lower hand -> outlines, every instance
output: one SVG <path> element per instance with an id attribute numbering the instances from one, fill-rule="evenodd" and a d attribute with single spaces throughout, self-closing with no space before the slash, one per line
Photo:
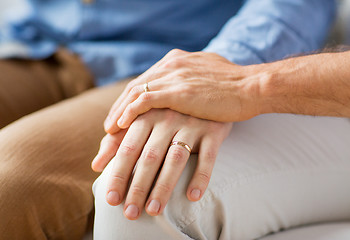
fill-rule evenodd
<path id="1" fill-rule="evenodd" d="M 186 143 L 195 152 L 199 152 L 198 164 L 187 190 L 187 196 L 189 200 L 196 201 L 201 198 L 208 185 L 219 148 L 231 129 L 232 123 L 222 123 L 198 119 L 170 110 L 158 110 L 154 109 L 136 118 L 127 131 L 123 130 L 113 135 L 107 134 L 102 141 L 99 152 L 92 164 L 93 169 L 101 171 L 115 155 L 115 159 L 106 194 L 107 202 L 111 205 L 119 205 L 125 197 L 124 215 L 129 219 L 133 220 L 139 218 L 143 206 L 149 215 L 155 216 L 162 213 L 183 170 L 190 155 L 189 151 L 181 145 L 169 145 L 174 141 L 180 141 Z M 131 178 L 132 180 L 129 188 L 127 187 Z M 134 176 L 131 175 L 136 165 Z"/>
<path id="2" fill-rule="evenodd" d="M 148 111 L 152 108 L 167 108 L 196 117 L 215 121 L 228 122 L 247 120 L 259 114 L 259 107 L 257 99 L 259 92 L 259 72 L 254 68 L 253 72 L 251 67 L 246 67 L 235 65 L 224 58 L 216 54 L 203 52 L 191 53 L 179 50 L 174 50 L 169 53 L 160 61 L 139 77 L 129 83 L 123 93 L 117 100 L 111 109 L 108 117 L 105 122 L 105 130 L 110 133 L 115 133 L 122 128 L 127 128 L 138 115 Z M 145 92 L 144 83 L 148 83 L 149 92 Z"/>

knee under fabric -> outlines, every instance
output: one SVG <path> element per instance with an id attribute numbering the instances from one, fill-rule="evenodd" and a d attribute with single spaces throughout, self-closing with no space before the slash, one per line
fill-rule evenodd
<path id="1" fill-rule="evenodd" d="M 196 155 L 192 155 L 181 177 L 163 214 L 156 217 L 149 216 L 143 211 L 142 216 L 136 221 L 127 220 L 123 215 L 123 206 L 113 207 L 107 204 L 105 198 L 106 184 L 111 168 L 111 162 L 94 184 L 95 203 L 96 211 L 95 216 L 94 239 L 220 239 L 255 239 L 280 230 L 307 224 L 350 219 L 350 194 L 348 182 L 350 181 L 350 150 L 348 146 L 350 139 L 350 123 L 347 119 L 335 118 L 269 114 L 252 119 L 248 121 L 235 124 L 230 135 L 223 144 L 219 153 L 209 186 L 202 199 L 195 203 L 188 201 L 185 195 L 188 183 L 196 165 Z"/>

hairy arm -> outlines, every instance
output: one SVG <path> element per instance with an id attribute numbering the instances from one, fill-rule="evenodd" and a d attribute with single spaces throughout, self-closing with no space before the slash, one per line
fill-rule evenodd
<path id="1" fill-rule="evenodd" d="M 269 64 L 251 66 L 251 71 L 257 71 L 260 67 L 263 77 L 259 77 L 260 98 L 260 104 L 261 113 L 289 113 L 324 116 L 350 117 L 350 51 L 338 53 L 325 53 L 293 58 Z"/>

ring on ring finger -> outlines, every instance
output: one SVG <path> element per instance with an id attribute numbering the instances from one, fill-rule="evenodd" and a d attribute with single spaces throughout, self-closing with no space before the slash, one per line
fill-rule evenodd
<path id="1" fill-rule="evenodd" d="M 191 148 L 189 145 L 181 141 L 172 141 L 170 145 L 170 146 L 179 145 L 183 147 L 191 154 L 192 149 Z"/>
<path id="2" fill-rule="evenodd" d="M 148 84 L 148 82 L 146 82 L 145 84 L 144 82 L 143 89 L 144 87 L 144 92 L 149 92 L 150 90 Z"/>

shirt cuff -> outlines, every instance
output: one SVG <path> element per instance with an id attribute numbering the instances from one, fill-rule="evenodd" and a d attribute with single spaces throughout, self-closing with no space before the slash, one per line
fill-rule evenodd
<path id="1" fill-rule="evenodd" d="M 239 42 L 228 42 L 230 43 L 213 40 L 205 49 L 203 49 L 204 52 L 208 52 L 215 53 L 223 57 L 236 64 L 241 65 L 247 65 L 263 63 L 265 61 L 260 57 L 250 48 L 244 44 Z"/>

